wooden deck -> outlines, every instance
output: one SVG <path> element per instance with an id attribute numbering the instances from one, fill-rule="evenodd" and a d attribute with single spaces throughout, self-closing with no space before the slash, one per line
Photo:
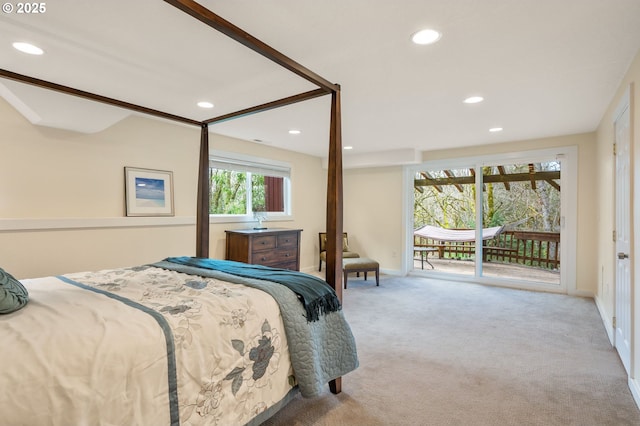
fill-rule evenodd
<path id="1" fill-rule="evenodd" d="M 502 232 L 495 237 L 483 242 L 483 257 L 485 261 L 495 261 L 541 267 L 552 270 L 559 268 L 560 264 L 560 233 L 554 232 L 526 231 L 507 231 Z M 460 241 L 438 240 L 414 234 L 414 247 L 438 248 L 438 257 L 442 259 L 462 259 L 471 257 L 475 251 L 475 242 L 462 240 Z M 471 229 L 458 229 L 458 231 L 471 231 Z"/>
<path id="2" fill-rule="evenodd" d="M 550 270 L 541 268 L 524 266 L 524 265 L 493 262 L 485 262 L 483 265 L 483 275 L 489 277 L 510 278 L 535 282 L 540 282 L 554 284 L 560 284 L 560 272 L 556 270 Z M 429 261 L 434 267 L 434 271 L 446 273 L 474 276 L 475 272 L 475 262 L 466 260 L 440 259 L 436 256 L 432 259 L 429 255 Z M 414 266 L 415 270 L 421 270 L 421 262 L 417 257 L 414 261 Z M 432 271 L 431 267 L 425 261 L 424 268 L 425 271 Z"/>
<path id="3" fill-rule="evenodd" d="M 559 284 L 560 280 L 560 234 L 552 232 L 526 231 L 505 230 L 496 237 L 483 242 L 483 276 L 518 279 L 536 282 Z M 418 250 L 429 251 L 428 261 L 440 272 L 473 276 L 475 272 L 475 262 L 471 260 L 475 252 L 475 242 L 463 241 L 442 241 L 415 235 L 414 240 L 414 258 L 419 259 L 420 254 Z M 413 263 L 416 269 L 422 269 L 422 262 L 418 260 Z M 424 269 L 432 269 L 425 261 Z"/>

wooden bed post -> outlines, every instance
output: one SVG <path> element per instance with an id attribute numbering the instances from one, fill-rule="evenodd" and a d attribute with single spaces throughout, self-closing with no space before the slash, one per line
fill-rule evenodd
<path id="1" fill-rule="evenodd" d="M 327 242 L 326 280 L 335 290 L 340 300 L 342 300 L 342 247 L 343 225 L 343 201 L 341 121 L 340 91 L 332 91 L 330 139 L 328 162 L 327 203 L 326 220 Z"/>
<path id="2" fill-rule="evenodd" d="M 199 171 L 198 178 L 197 201 L 196 224 L 196 257 L 205 258 L 209 258 L 209 196 L 210 192 L 209 187 L 209 137 L 208 124 L 203 123 L 201 127 L 201 139 L 199 159 Z"/>
<path id="3" fill-rule="evenodd" d="M 328 158 L 327 208 L 326 215 L 327 247 L 326 256 L 326 280 L 336 291 L 338 297 L 342 302 L 342 249 L 343 227 L 343 194 L 342 161 L 341 120 L 340 91 L 332 91 L 330 135 L 330 142 Z M 343 379 L 339 377 L 329 382 L 330 391 L 335 394 L 340 393 Z"/>

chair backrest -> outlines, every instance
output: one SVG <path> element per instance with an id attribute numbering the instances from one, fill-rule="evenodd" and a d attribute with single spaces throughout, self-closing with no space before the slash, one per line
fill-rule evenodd
<path id="1" fill-rule="evenodd" d="M 320 232 L 319 235 L 319 244 L 320 250 L 318 251 L 322 252 L 326 251 L 326 239 L 327 233 L 325 232 Z M 343 251 L 348 251 L 348 233 L 344 232 L 343 235 Z"/>

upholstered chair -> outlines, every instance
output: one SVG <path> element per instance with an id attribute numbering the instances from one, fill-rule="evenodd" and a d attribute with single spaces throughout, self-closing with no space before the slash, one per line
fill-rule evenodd
<path id="1" fill-rule="evenodd" d="M 319 232 L 319 249 L 320 247 L 319 256 L 319 271 L 323 270 L 322 269 L 322 262 L 326 262 L 326 238 L 327 234 L 324 232 Z M 343 258 L 359 258 L 360 256 L 357 252 L 350 251 L 348 239 L 348 235 L 345 231 L 343 234 L 343 241 L 342 245 L 343 249 L 343 253 L 342 254 Z"/>

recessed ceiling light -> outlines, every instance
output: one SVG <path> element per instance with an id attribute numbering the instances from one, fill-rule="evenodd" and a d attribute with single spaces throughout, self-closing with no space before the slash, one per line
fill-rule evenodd
<path id="1" fill-rule="evenodd" d="M 495 128 L 490 128 L 489 131 L 492 132 L 500 132 L 504 129 L 501 127 L 493 127 Z"/>
<path id="2" fill-rule="evenodd" d="M 207 108 L 207 109 L 215 107 L 214 106 L 214 104 L 210 102 L 206 101 L 201 101 L 197 103 L 198 106 L 202 108 Z"/>
<path id="3" fill-rule="evenodd" d="M 344 146 L 344 150 L 351 150 L 354 148 L 351 146 Z"/>
<path id="4" fill-rule="evenodd" d="M 480 96 L 473 96 L 465 99 L 463 102 L 469 104 L 473 104 L 481 102 L 485 99 L 484 98 Z"/>
<path id="5" fill-rule="evenodd" d="M 426 45 L 434 43 L 441 38 L 441 33 L 435 30 L 431 29 L 423 29 L 413 34 L 411 40 L 416 44 L 422 45 Z"/>
<path id="6" fill-rule="evenodd" d="M 45 52 L 42 49 L 32 44 L 24 42 L 14 42 L 12 45 L 14 48 L 24 53 L 30 54 L 33 55 L 41 55 Z"/>
<path id="7" fill-rule="evenodd" d="M 301 131 L 300 130 L 292 129 L 287 132 L 292 135 L 297 135 L 301 133 Z"/>

